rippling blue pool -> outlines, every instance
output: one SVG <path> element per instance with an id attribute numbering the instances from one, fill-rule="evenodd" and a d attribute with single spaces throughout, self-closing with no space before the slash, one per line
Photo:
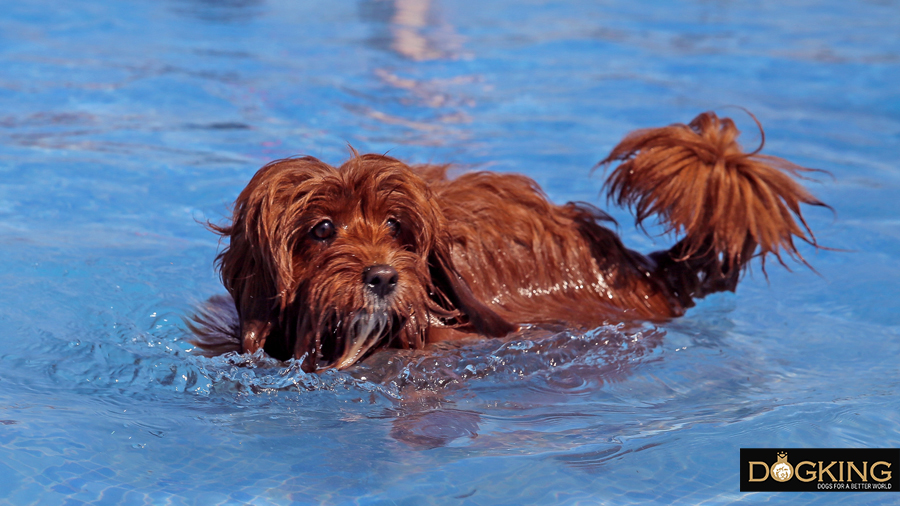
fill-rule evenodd
<path id="1" fill-rule="evenodd" d="M 0 20 L 0 504 L 544 504 L 897 503 L 894 493 L 740 493 L 738 460 L 740 447 L 900 447 L 900 3 L 893 1 L 609 1 L 597 2 L 373 0 L 342 2 L 163 0 L 52 2 L 5 2 Z M 760 141 L 752 121 L 734 105 L 754 112 L 766 128 L 768 152 L 833 174 L 805 184 L 837 213 L 809 208 L 807 218 L 821 243 L 843 251 L 801 250 L 819 274 L 797 265 L 792 273 L 770 262 L 767 278 L 757 266 L 735 293 L 709 297 L 676 322 L 637 329 L 607 327 L 546 337 L 464 341 L 423 352 L 382 351 L 350 370 L 307 376 L 296 365 L 193 355 L 182 318 L 198 302 L 223 291 L 212 264 L 220 244 L 203 222 L 222 222 L 237 194 L 259 166 L 275 158 L 307 153 L 336 165 L 348 156 L 348 143 L 362 152 L 385 152 L 411 162 L 452 162 L 466 167 L 524 173 L 538 181 L 555 202 L 579 200 L 599 203 L 602 174 L 589 171 L 628 130 L 682 122 L 709 108 L 738 119 L 747 147 Z M 669 246 L 669 237 L 649 238 L 634 230 L 628 212 L 611 208 L 626 243 L 645 252 Z"/>

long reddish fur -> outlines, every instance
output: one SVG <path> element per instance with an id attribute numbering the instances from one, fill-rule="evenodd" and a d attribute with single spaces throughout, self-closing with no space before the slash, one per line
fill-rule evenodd
<path id="1" fill-rule="evenodd" d="M 697 299 L 714 292 L 734 289 L 752 257 L 786 254 L 805 263 L 793 243 L 795 237 L 817 246 L 798 204 L 822 205 L 791 177 L 807 170 L 775 157 L 742 151 L 736 140 L 739 133 L 732 120 L 707 112 L 685 124 L 638 131 L 627 136 L 601 164 L 619 163 L 606 184 L 610 199 L 633 208 L 639 223 L 653 215 L 682 238 L 670 249 L 645 255 L 627 249 L 613 231 L 603 225 L 609 217 L 586 203 L 552 204 L 534 181 L 522 175 L 475 172 L 448 179 L 446 166 L 410 165 L 383 155 L 355 155 L 337 169 L 311 157 L 277 160 L 260 169 L 237 198 L 231 224 L 210 227 L 230 242 L 218 257 L 222 280 L 232 299 L 215 297 L 194 316 L 195 343 L 208 353 L 263 350 L 277 359 L 299 358 L 305 371 L 347 367 L 379 347 L 421 348 L 430 342 L 466 333 L 500 337 L 515 331 L 521 323 L 556 323 L 584 327 L 628 320 L 663 320 L 682 315 Z M 385 298 L 374 297 L 362 281 L 364 269 L 374 265 L 389 265 L 399 273 L 395 291 Z M 338 227 L 334 238 L 318 241 L 310 231 L 325 218 Z M 385 224 L 390 218 L 399 222 L 399 233 Z"/>

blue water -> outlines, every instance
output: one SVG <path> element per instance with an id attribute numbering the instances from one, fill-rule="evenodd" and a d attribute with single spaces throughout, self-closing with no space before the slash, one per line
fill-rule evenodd
<path id="1" fill-rule="evenodd" d="M 3 3 L 0 28 L 0 504 L 550 504 L 897 503 L 895 494 L 739 493 L 740 447 L 900 447 L 900 1 L 609 1 L 596 2 L 372 0 L 353 2 L 162 0 Z M 525 173 L 540 182 L 554 201 L 597 201 L 603 175 L 589 170 L 629 130 L 684 121 L 709 108 L 736 118 L 750 147 L 760 140 L 751 120 L 734 105 L 749 108 L 766 126 L 768 152 L 832 173 L 807 186 L 837 212 L 808 209 L 808 221 L 822 244 L 845 251 L 802 251 L 816 269 L 755 268 L 735 293 L 715 295 L 670 324 L 633 329 L 612 327 L 507 340 L 472 340 L 423 352 L 384 352 L 347 371 L 306 376 L 297 367 L 246 358 L 203 358 L 192 355 L 181 318 L 198 302 L 223 291 L 213 269 L 218 240 L 200 224 L 225 218 L 229 205 L 257 168 L 275 158 L 309 153 L 336 165 L 348 156 L 348 144 L 363 152 L 386 152 L 412 162 L 453 162 L 466 167 Z M 627 244 L 647 252 L 671 243 L 633 230 L 628 212 L 611 208 Z"/>

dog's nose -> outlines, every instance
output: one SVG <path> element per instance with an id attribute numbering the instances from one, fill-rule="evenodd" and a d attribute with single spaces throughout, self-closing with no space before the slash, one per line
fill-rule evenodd
<path id="1" fill-rule="evenodd" d="M 398 280 L 398 273 L 394 268 L 388 265 L 381 264 L 372 266 L 367 268 L 363 271 L 363 280 L 369 290 L 380 297 L 385 297 L 394 291 Z"/>

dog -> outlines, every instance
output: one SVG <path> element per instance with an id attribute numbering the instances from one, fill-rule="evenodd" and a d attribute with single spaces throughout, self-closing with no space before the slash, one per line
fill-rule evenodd
<path id="1" fill-rule="evenodd" d="M 627 248 L 609 227 L 611 217 L 586 203 L 552 204 L 534 181 L 522 175 L 472 171 L 449 179 L 447 165 L 408 165 L 387 155 L 357 154 L 337 168 L 309 156 L 273 161 L 260 169 L 237 198 L 230 224 L 208 226 L 229 242 L 216 259 L 228 297 L 214 297 L 194 315 L 190 326 L 201 353 L 210 355 L 232 350 L 251 354 L 260 350 L 279 360 L 298 359 L 304 372 L 347 368 L 381 347 L 423 349 L 428 343 L 470 335 L 501 337 L 518 331 L 521 324 L 560 324 L 592 328 L 609 322 L 664 321 L 684 314 L 696 300 L 714 292 L 733 291 L 752 258 L 772 256 L 784 265 L 784 255 L 809 266 L 794 245 L 795 238 L 819 247 L 799 205 L 825 206 L 794 180 L 810 170 L 758 151 L 744 152 L 737 142 L 739 132 L 732 120 L 707 111 L 688 123 L 632 132 L 598 166 L 617 165 L 606 182 L 607 198 L 633 209 L 638 226 L 653 215 L 681 240 L 669 249 L 644 255 Z"/>

